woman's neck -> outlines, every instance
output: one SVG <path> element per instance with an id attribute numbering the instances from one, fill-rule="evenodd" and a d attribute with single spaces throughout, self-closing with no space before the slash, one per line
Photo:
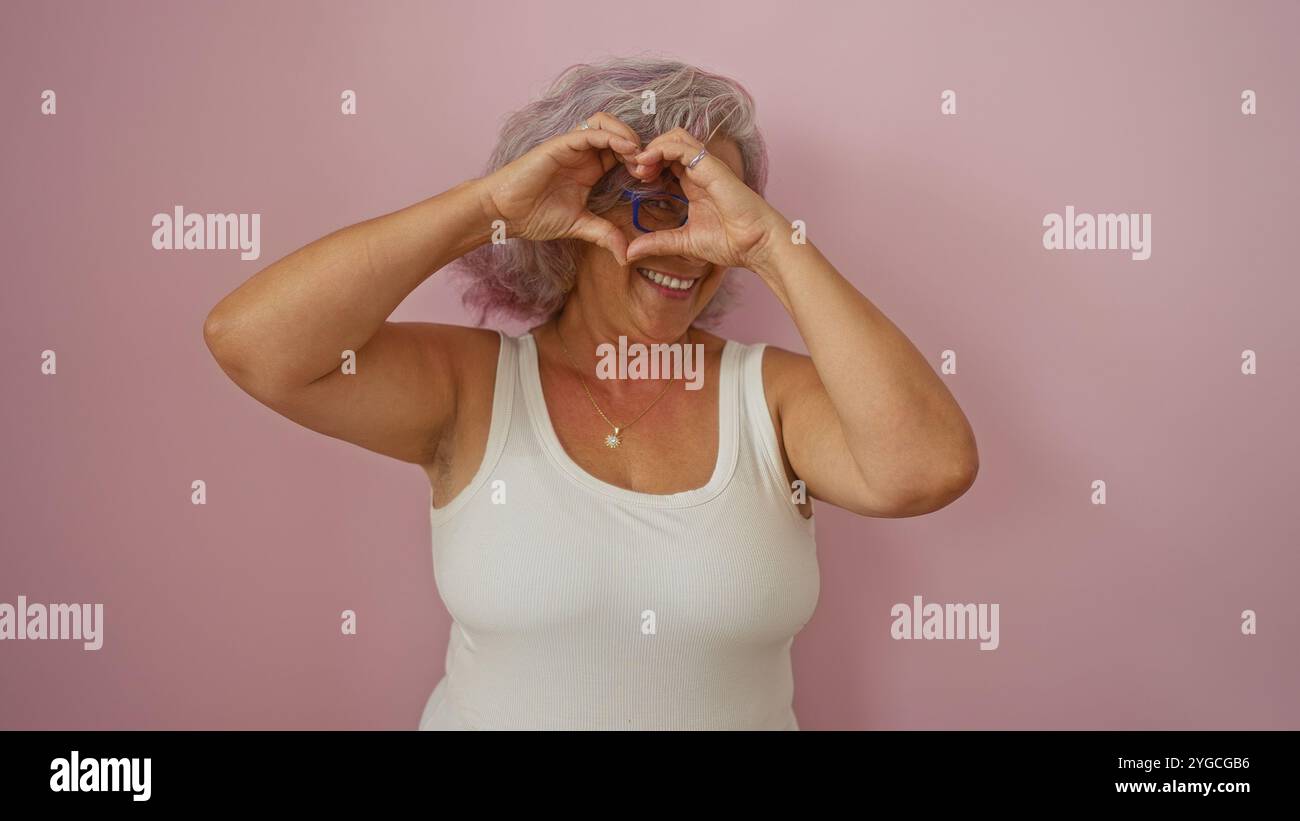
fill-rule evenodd
<path id="1" fill-rule="evenodd" d="M 598 365 L 609 356 L 609 349 L 598 351 L 599 345 L 610 345 L 615 355 L 638 343 L 645 345 L 673 343 L 685 345 L 692 341 L 690 329 L 685 329 L 679 337 L 669 340 L 653 338 L 634 328 L 631 322 L 614 320 L 598 312 L 586 308 L 574 294 L 557 316 L 535 329 L 552 338 L 562 361 L 577 368 L 585 380 L 599 379 Z M 650 389 L 657 389 L 664 383 L 659 379 L 602 379 L 602 389 L 615 395 L 635 395 Z"/>

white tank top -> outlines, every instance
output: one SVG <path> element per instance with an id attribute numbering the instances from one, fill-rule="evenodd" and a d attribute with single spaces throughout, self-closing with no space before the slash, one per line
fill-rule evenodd
<path id="1" fill-rule="evenodd" d="M 485 457 L 471 482 L 443 508 L 431 508 L 433 568 L 438 591 L 452 618 L 445 673 L 426 702 L 419 729 L 606 729 L 799 729 L 792 706 L 793 686 L 790 647 L 815 609 L 820 589 L 813 525 L 792 503 L 763 389 L 761 367 L 764 346 L 726 342 L 720 368 L 718 453 L 714 471 L 705 486 L 674 494 L 650 494 L 623 489 L 592 476 L 569 457 L 554 432 L 541 388 L 535 342 L 531 333 L 515 338 L 502 335 Z"/>

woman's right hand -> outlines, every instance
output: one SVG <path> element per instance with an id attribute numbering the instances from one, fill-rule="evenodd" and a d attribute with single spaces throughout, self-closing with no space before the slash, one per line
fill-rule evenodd
<path id="1" fill-rule="evenodd" d="M 609 250 L 620 264 L 626 264 L 627 241 L 622 230 L 588 210 L 587 199 L 592 187 L 615 165 L 623 163 L 634 176 L 647 174 L 631 158 L 641 150 L 638 134 L 613 115 L 602 112 L 588 118 L 589 129 L 577 128 L 543 142 L 518 158 L 479 180 L 484 209 L 490 219 L 501 219 L 505 224 L 507 236 L 542 241 L 568 238 L 584 240 Z"/>

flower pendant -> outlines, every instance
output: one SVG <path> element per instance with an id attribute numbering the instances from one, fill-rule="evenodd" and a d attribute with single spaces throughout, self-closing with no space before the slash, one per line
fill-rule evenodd
<path id="1" fill-rule="evenodd" d="M 614 449 L 618 448 L 621 444 L 620 432 L 618 428 L 615 428 L 613 432 L 605 437 L 604 442 L 607 448 Z"/>

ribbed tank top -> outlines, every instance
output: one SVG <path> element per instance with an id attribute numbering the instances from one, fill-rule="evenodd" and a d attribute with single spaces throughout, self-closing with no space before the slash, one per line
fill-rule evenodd
<path id="1" fill-rule="evenodd" d="M 647 494 L 612 485 L 588 473 L 568 455 L 554 432 L 542 392 L 535 339 L 501 335 L 489 434 L 482 462 L 469 484 L 442 508 L 430 508 L 434 578 L 452 620 L 444 674 L 427 700 L 418 729 L 573 729 L 578 730 L 799 729 L 792 705 L 793 687 L 790 647 L 815 610 L 820 588 L 813 519 L 805 519 L 792 502 L 762 384 L 762 346 L 727 342 L 721 357 L 717 461 L 710 480 L 699 488 L 671 494 Z"/>

